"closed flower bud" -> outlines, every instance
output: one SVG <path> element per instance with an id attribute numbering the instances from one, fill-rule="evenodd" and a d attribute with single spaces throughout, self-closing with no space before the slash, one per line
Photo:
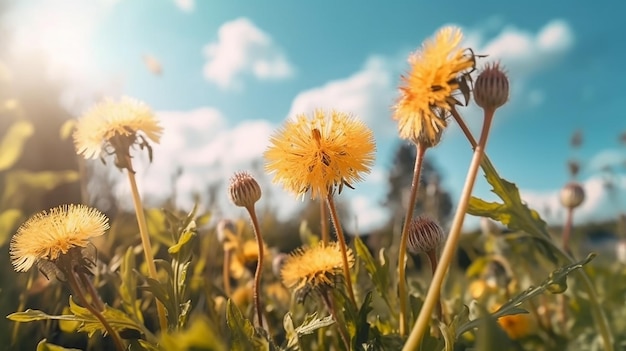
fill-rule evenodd
<path id="1" fill-rule="evenodd" d="M 256 202 L 260 199 L 262 192 L 258 183 L 248 172 L 236 172 L 230 180 L 229 195 L 232 202 L 237 206 L 247 208 L 252 208 Z"/>
<path id="2" fill-rule="evenodd" d="M 503 105 L 507 102 L 509 95 L 509 82 L 507 77 L 500 67 L 498 63 L 494 63 L 490 65 L 488 64 L 478 76 L 475 82 L 473 93 L 476 104 L 484 109 L 496 109 Z"/>
<path id="3" fill-rule="evenodd" d="M 569 209 L 573 209 L 581 205 L 585 198 L 585 194 L 584 190 L 581 185 L 575 182 L 571 182 L 563 187 L 560 193 L 560 199 L 561 203 L 564 207 Z"/>
<path id="4" fill-rule="evenodd" d="M 412 220 L 409 227 L 408 245 L 408 249 L 412 254 L 427 253 L 433 251 L 444 241 L 444 231 L 438 223 L 432 219 L 426 216 L 420 216 Z"/>

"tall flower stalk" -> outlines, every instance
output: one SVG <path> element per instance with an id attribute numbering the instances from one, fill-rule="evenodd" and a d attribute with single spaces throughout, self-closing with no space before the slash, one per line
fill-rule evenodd
<path id="1" fill-rule="evenodd" d="M 466 88 L 465 78 L 475 67 L 474 55 L 470 51 L 458 48 L 463 35 L 458 28 L 445 27 L 436 34 L 435 38 L 424 42 L 421 49 L 409 56 L 410 72 L 402 78 L 403 83 L 399 88 L 400 96 L 394 108 L 393 118 L 398 122 L 399 136 L 414 143 L 417 149 L 411 188 L 401 235 L 398 256 L 398 273 L 399 277 L 398 288 L 400 307 L 400 335 L 405 335 L 407 328 L 407 318 L 406 259 L 407 243 L 410 225 L 420 184 L 421 169 L 426 150 L 437 145 L 447 124 L 446 119 L 454 105 L 461 104 L 455 96 Z"/>
<path id="2" fill-rule="evenodd" d="M 281 182 L 286 190 L 303 197 L 309 192 L 313 200 L 320 198 L 326 201 L 338 237 L 343 259 L 343 270 L 352 303 L 356 302 L 351 279 L 347 245 L 333 199 L 335 192 L 340 193 L 345 186 L 352 188 L 353 183 L 362 180 L 362 174 L 369 172 L 374 161 L 375 145 L 372 131 L 363 123 L 350 115 L 336 111 L 327 112 L 316 110 L 312 118 L 302 115 L 287 121 L 284 125 L 271 139 L 271 145 L 265 153 L 267 171 L 274 174 L 274 182 Z"/>
<path id="3" fill-rule="evenodd" d="M 87 158 L 99 158 L 104 161 L 104 157 L 108 155 L 115 155 L 114 164 L 121 170 L 126 170 L 129 182 L 141 240 L 150 279 L 158 280 L 156 267 L 142 203 L 135 176 L 130 149 L 136 147 L 147 150 L 151 162 L 152 158 L 152 149 L 148 141 L 158 143 L 163 130 L 148 106 L 136 100 L 125 97 L 119 101 L 107 100 L 91 108 L 79 119 L 73 136 L 77 153 Z M 168 326 L 165 308 L 162 303 L 155 298 L 159 322 L 161 330 L 166 331 Z"/>
<path id="4" fill-rule="evenodd" d="M 405 351 L 418 349 L 423 335 L 429 323 L 431 314 L 438 301 L 444 277 L 451 263 L 457 248 L 463 223 L 475 181 L 484 153 L 495 110 L 506 103 L 508 99 L 509 87 L 508 78 L 500 68 L 498 64 L 487 65 L 476 80 L 474 91 L 474 99 L 477 105 L 483 108 L 484 114 L 484 119 L 479 141 L 475 148 L 461 196 L 446 243 L 442 252 L 440 261 L 430 285 L 423 305 L 415 324 L 403 349 Z"/>
<path id="5" fill-rule="evenodd" d="M 253 294 L 254 306 L 259 326 L 263 329 L 263 309 L 261 303 L 260 296 L 261 276 L 263 267 L 264 249 L 264 242 L 261 233 L 255 209 L 255 203 L 260 199 L 262 194 L 261 189 L 257 181 L 247 172 L 237 172 L 231 179 L 229 190 L 229 195 L 231 200 L 235 205 L 246 209 L 250 217 L 258 248 L 258 255 L 257 264 L 254 277 Z"/>

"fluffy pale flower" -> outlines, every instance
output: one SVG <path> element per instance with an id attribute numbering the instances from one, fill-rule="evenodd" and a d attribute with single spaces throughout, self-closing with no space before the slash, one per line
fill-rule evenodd
<path id="1" fill-rule="evenodd" d="M 36 263 L 43 260 L 48 261 L 54 261 L 74 247 L 86 247 L 92 237 L 103 235 L 109 226 L 107 217 L 96 209 L 81 205 L 64 205 L 39 213 L 32 217 L 19 227 L 16 233 L 12 238 L 10 244 L 10 253 L 12 264 L 17 272 L 27 271 Z"/>
<path id="2" fill-rule="evenodd" d="M 288 120 L 284 125 L 271 139 L 271 145 L 265 153 L 267 171 L 274 174 L 274 182 L 281 182 L 287 190 L 298 195 L 303 195 L 310 190 L 313 199 L 320 197 L 324 198 L 336 188 L 340 189 L 345 185 L 349 186 L 353 183 L 362 180 L 362 174 L 369 172 L 374 161 L 375 145 L 372 131 L 362 122 L 345 113 L 333 111 L 327 114 L 320 110 L 316 110 L 312 118 L 308 118 L 304 115 L 299 115 L 296 119 Z"/>
<path id="3" fill-rule="evenodd" d="M 307 291 L 324 286 L 333 286 L 337 277 L 342 276 L 343 268 L 343 263 L 341 249 L 337 242 L 332 242 L 326 245 L 322 241 L 316 246 L 298 249 L 286 259 L 281 270 L 281 276 L 283 284 L 298 294 L 303 291 Z M 349 248 L 347 253 L 348 257 L 349 266 L 353 267 L 355 260 L 352 252 Z"/>
<path id="4" fill-rule="evenodd" d="M 438 32 L 433 40 L 429 40 L 423 43 L 421 50 L 411 54 L 408 61 L 411 66 L 410 72 L 402 78 L 403 83 L 400 87 L 400 96 L 394 108 L 393 118 L 398 122 L 399 134 L 401 138 L 433 146 L 438 143 L 443 131 L 447 125 L 445 118 L 451 107 L 458 102 L 453 95 L 461 88 L 462 77 L 475 68 L 474 54 L 458 47 L 463 37 L 460 29 L 453 27 L 445 27 Z"/>
<path id="5" fill-rule="evenodd" d="M 112 153 L 117 145 L 112 145 L 113 137 L 123 137 L 128 139 L 124 146 L 129 147 L 135 144 L 144 145 L 146 138 L 153 142 L 158 143 L 163 130 L 150 108 L 144 103 L 128 97 L 124 97 L 117 101 L 109 99 L 96 105 L 86 112 L 78 121 L 73 137 L 77 153 L 88 159 L 100 157 L 103 152 Z"/>

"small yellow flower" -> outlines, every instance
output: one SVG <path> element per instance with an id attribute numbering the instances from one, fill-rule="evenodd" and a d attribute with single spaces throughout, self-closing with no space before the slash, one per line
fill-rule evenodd
<path id="1" fill-rule="evenodd" d="M 104 153 L 110 154 L 114 151 L 119 152 L 126 152 L 131 145 L 147 146 L 147 138 L 153 142 L 158 143 L 163 130 L 150 108 L 146 104 L 128 97 L 124 97 L 118 101 L 109 99 L 96 105 L 86 112 L 83 117 L 79 119 L 73 136 L 77 153 L 87 158 L 98 158 Z M 121 137 L 122 145 L 115 139 Z M 120 147 L 127 150 L 115 150 Z"/>
<path id="2" fill-rule="evenodd" d="M 316 246 L 310 247 L 305 249 L 299 248 L 287 258 L 281 271 L 281 276 L 283 284 L 288 288 L 293 290 L 296 295 L 318 288 L 322 288 L 334 285 L 336 278 L 342 275 L 343 271 L 343 263 L 341 249 L 337 242 L 332 242 L 326 245 L 322 241 Z M 352 252 L 349 248 L 347 253 L 348 257 L 349 266 L 353 267 L 355 260 Z"/>
<path id="3" fill-rule="evenodd" d="M 375 145 L 372 131 L 365 124 L 345 113 L 334 111 L 327 114 L 318 109 L 310 119 L 304 115 L 300 115 L 294 120 L 289 120 L 271 139 L 271 145 L 264 155 L 267 161 L 266 170 L 274 175 L 274 182 L 282 182 L 285 189 L 303 197 L 310 189 L 312 199 L 319 197 L 324 198 L 336 188 L 342 189 L 343 185 L 351 186 L 353 182 L 362 180 L 362 173 L 368 173 L 374 161 Z"/>
<path id="4" fill-rule="evenodd" d="M 54 261 L 74 247 L 84 247 L 88 245 L 90 238 L 102 235 L 109 227 L 108 218 L 96 209 L 81 205 L 64 205 L 39 213 L 32 217 L 19 227 L 16 233 L 12 238 L 10 244 L 10 256 L 15 270 L 19 272 L 28 270 L 36 263 L 43 260 L 48 261 Z"/>
<path id="5" fill-rule="evenodd" d="M 460 89 L 463 76 L 475 68 L 474 54 L 458 47 L 462 39 L 462 33 L 460 29 L 453 27 L 445 27 L 438 32 L 433 40 L 424 42 L 421 49 L 410 56 L 408 61 L 411 66 L 411 70 L 407 76 L 401 76 L 404 84 L 399 88 L 400 96 L 396 105 L 393 117 L 398 123 L 400 137 L 418 143 L 424 143 L 429 146 L 437 145 L 443 131 L 447 125 L 445 118 L 453 105 L 458 102 L 453 95 Z"/>
<path id="6" fill-rule="evenodd" d="M 238 279 L 242 278 L 245 274 L 247 270 L 253 272 L 256 268 L 258 260 L 258 245 L 256 241 L 251 239 L 249 240 L 238 239 L 239 243 L 231 242 L 227 246 L 228 248 L 232 248 L 233 252 L 230 262 L 230 271 L 233 278 Z M 269 251 L 265 250 L 263 251 L 266 253 Z"/>
<path id="7" fill-rule="evenodd" d="M 534 330 L 535 325 L 533 320 L 531 316 L 527 313 L 520 313 L 522 314 L 509 315 L 498 318 L 497 322 L 500 326 L 507 334 L 510 339 L 515 340 L 523 338 L 531 334 Z M 492 307 L 493 312 L 499 309 L 500 305 L 497 304 Z"/>

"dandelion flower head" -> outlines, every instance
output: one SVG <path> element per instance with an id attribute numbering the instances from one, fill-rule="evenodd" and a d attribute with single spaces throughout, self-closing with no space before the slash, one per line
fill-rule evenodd
<path id="1" fill-rule="evenodd" d="M 64 205 L 36 214 L 19 227 L 16 233 L 12 238 L 10 244 L 10 254 L 12 263 L 16 271 L 21 272 L 29 270 L 34 264 L 42 260 L 49 261 L 54 261 L 71 249 L 77 247 L 86 247 L 92 237 L 102 236 L 109 227 L 108 218 L 96 209 L 81 205 Z"/>
<path id="2" fill-rule="evenodd" d="M 411 67 L 410 72 L 401 78 L 403 83 L 400 87 L 400 96 L 394 108 L 393 118 L 397 121 L 400 137 L 417 142 L 425 142 L 433 146 L 437 144 L 443 130 L 447 126 L 445 118 L 452 106 L 458 102 L 453 95 L 459 90 L 462 76 L 472 71 L 475 66 L 475 59 L 472 53 L 458 47 L 463 37 L 460 29 L 453 27 L 444 27 L 436 34 L 434 39 L 424 42 L 421 49 L 411 55 L 408 60 Z"/>
<path id="3" fill-rule="evenodd" d="M 343 185 L 351 186 L 352 183 L 362 180 L 362 174 L 369 172 L 374 161 L 375 147 L 373 133 L 364 123 L 348 114 L 336 111 L 326 112 L 317 109 L 311 119 L 304 115 L 299 115 L 294 119 L 288 120 L 284 125 L 270 140 L 271 144 L 264 154 L 266 161 L 266 170 L 274 175 L 274 182 L 281 182 L 286 190 L 303 196 L 310 190 L 312 199 L 319 197 L 324 198 L 337 187 L 341 190 Z"/>
<path id="4" fill-rule="evenodd" d="M 145 143 L 144 137 L 158 144 L 163 130 L 150 108 L 144 103 L 128 97 L 124 97 L 117 101 L 109 99 L 96 105 L 87 111 L 78 121 L 73 137 L 77 153 L 87 158 L 98 158 L 104 150 L 108 150 L 114 137 L 124 137 L 128 138 L 127 148 L 137 143 L 141 140 Z"/>
<path id="5" fill-rule="evenodd" d="M 288 288 L 293 290 L 297 294 L 302 291 L 306 291 L 327 286 L 333 286 L 337 277 L 343 275 L 343 263 L 341 250 L 337 242 L 332 242 L 328 244 L 321 242 L 318 245 L 303 249 L 298 249 L 288 257 L 285 261 L 281 271 L 281 276 L 283 284 Z M 355 260 L 352 252 L 349 248 L 347 253 L 349 266 L 353 267 Z"/>

